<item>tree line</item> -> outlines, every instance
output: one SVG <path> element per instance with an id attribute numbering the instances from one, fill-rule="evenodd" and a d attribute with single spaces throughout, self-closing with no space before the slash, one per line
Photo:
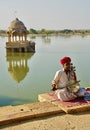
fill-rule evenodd
<path id="1" fill-rule="evenodd" d="M 30 35 L 31 34 L 48 34 L 46 35 L 51 34 L 90 34 L 90 30 L 73 30 L 69 29 L 59 30 L 48 30 L 46 29 L 36 30 L 32 28 L 29 30 Z"/>
<path id="2" fill-rule="evenodd" d="M 38 30 L 31 28 L 28 30 L 29 34 L 38 34 L 36 35 L 41 34 L 47 34 L 45 35 L 54 34 L 56 35 L 61 34 L 61 35 L 64 34 L 62 35 L 66 34 L 64 35 L 69 34 L 73 35 L 76 34 L 84 34 L 82 35 L 86 34 L 90 35 L 90 30 L 89 29 L 87 30 L 82 29 L 78 30 L 65 29 L 63 30 L 52 30 L 44 29 Z M 0 30 L 0 34 L 2 34 L 6 35 L 7 30 Z"/>

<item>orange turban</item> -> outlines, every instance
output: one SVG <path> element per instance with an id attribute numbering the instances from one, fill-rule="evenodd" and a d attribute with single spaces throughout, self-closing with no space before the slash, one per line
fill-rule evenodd
<path id="1" fill-rule="evenodd" d="M 60 63 L 63 65 L 66 63 L 71 62 L 71 58 L 69 57 L 62 57 L 64 58 L 60 59 Z"/>

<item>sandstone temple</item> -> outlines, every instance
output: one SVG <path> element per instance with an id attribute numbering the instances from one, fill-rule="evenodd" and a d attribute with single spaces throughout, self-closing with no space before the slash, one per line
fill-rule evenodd
<path id="1" fill-rule="evenodd" d="M 7 34 L 8 40 L 7 38 L 6 47 L 6 51 L 9 52 L 35 52 L 35 42 L 29 41 L 27 39 L 27 34 L 29 33 L 22 21 L 21 21 L 17 18 L 11 22 L 9 28 L 8 26 Z"/>

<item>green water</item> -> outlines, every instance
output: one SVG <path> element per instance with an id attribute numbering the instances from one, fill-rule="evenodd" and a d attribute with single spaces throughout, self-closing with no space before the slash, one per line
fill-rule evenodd
<path id="1" fill-rule="evenodd" d="M 90 86 L 90 36 L 82 37 L 81 36 L 63 37 L 58 36 L 58 37 L 52 36 L 54 37 L 48 37 L 48 39 L 44 37 L 37 37 L 34 39 L 30 39 L 36 42 L 36 52 L 32 54 L 33 53 L 18 53 L 14 54 L 10 53 L 6 53 L 5 44 L 7 39 L 4 37 L 0 37 L 0 87 L 0 106 L 13 105 L 23 104 L 27 103 L 36 102 L 38 99 L 38 94 L 43 93 L 50 91 L 51 87 L 51 82 L 54 76 L 55 72 L 59 69 L 61 69 L 61 65 L 59 63 L 59 59 L 64 56 L 69 56 L 73 59 L 73 63 L 76 67 L 77 76 L 80 81 L 81 79 L 81 86 Z"/>

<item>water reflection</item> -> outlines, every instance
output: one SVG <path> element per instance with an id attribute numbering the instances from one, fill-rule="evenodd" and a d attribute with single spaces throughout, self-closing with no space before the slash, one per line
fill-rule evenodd
<path id="1" fill-rule="evenodd" d="M 45 43 L 46 43 L 50 44 L 51 42 L 51 38 L 47 36 L 43 36 L 42 38 L 42 42 Z"/>
<path id="2" fill-rule="evenodd" d="M 8 52 L 10 53 L 6 53 L 6 59 L 8 63 L 8 71 L 13 79 L 19 83 L 20 81 L 24 80 L 24 79 L 29 71 L 28 62 L 29 58 L 30 60 L 31 58 L 34 54 L 35 53 L 12 53 Z"/>

